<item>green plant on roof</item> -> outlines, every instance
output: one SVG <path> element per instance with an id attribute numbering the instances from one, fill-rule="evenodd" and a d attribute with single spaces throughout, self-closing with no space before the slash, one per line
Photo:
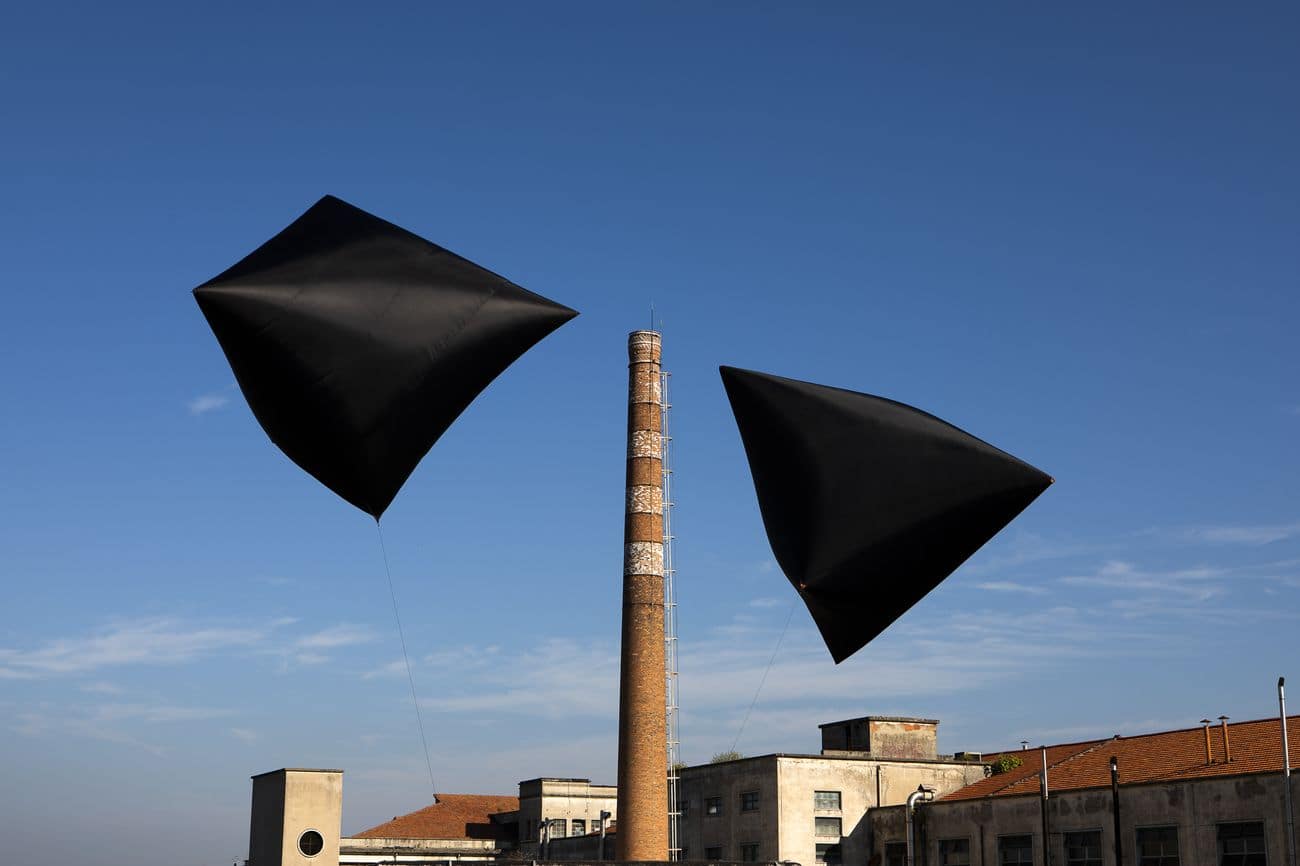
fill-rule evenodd
<path id="1" fill-rule="evenodd" d="M 1023 764 L 1022 758 L 1018 756 L 1010 754 L 1005 754 L 1000 756 L 991 763 L 991 775 L 997 775 L 1018 768 Z"/>

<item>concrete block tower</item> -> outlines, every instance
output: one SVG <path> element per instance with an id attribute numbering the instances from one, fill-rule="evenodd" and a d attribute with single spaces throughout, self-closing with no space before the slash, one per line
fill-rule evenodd
<path id="1" fill-rule="evenodd" d="M 643 330 L 629 334 L 629 391 L 625 531 L 623 581 L 618 772 L 618 812 L 617 859 L 623 861 L 665 861 L 669 857 L 664 612 L 663 452 L 662 447 L 661 334 Z"/>
<path id="2" fill-rule="evenodd" d="M 252 777 L 253 785 L 248 866 L 331 866 L 338 863 L 342 802 L 342 770 L 285 768 Z"/>

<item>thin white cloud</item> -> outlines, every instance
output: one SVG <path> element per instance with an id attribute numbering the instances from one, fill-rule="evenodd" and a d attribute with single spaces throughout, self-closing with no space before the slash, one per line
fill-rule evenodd
<path id="1" fill-rule="evenodd" d="M 1197 527 L 1187 530 L 1187 534 L 1191 540 L 1217 544 L 1234 544 L 1261 545 L 1300 536 L 1300 520 L 1290 523 L 1266 525 L 1232 525 Z"/>
<path id="2" fill-rule="evenodd" d="M 1144 570 L 1127 561 L 1108 561 L 1092 574 L 1067 576 L 1060 578 L 1060 583 L 1072 586 L 1086 586 L 1135 592 L 1140 591 L 1165 594 L 1166 605 L 1172 596 L 1185 600 L 1204 602 L 1226 593 L 1228 587 L 1220 581 L 1230 573 L 1228 569 L 1204 566 L 1161 571 Z"/>
<path id="3" fill-rule="evenodd" d="M 1138 536 L 1151 536 L 1181 543 L 1193 543 L 1211 545 L 1236 545 L 1261 546 L 1284 540 L 1300 537 L 1300 521 L 1251 524 L 1213 524 L 1170 528 L 1154 527 L 1138 532 Z"/>
<path id="4" fill-rule="evenodd" d="M 244 742 L 249 743 L 253 742 L 259 739 L 260 735 L 254 731 L 246 728 L 232 727 L 228 730 L 232 736 Z"/>
<path id="5" fill-rule="evenodd" d="M 373 642 L 376 638 L 375 633 L 367 626 L 344 623 L 330 627 L 298 639 L 294 645 L 303 650 L 314 650 L 331 649 Z"/>
<path id="6" fill-rule="evenodd" d="M 781 607 L 786 603 L 782 599 L 773 597 L 763 597 L 752 599 L 749 603 L 749 607 L 764 609 Z"/>
<path id="7" fill-rule="evenodd" d="M 1047 592 L 1046 588 L 1039 586 L 1035 586 L 1009 581 L 989 581 L 976 584 L 976 588 L 987 591 L 1041 595 Z"/>
<path id="8" fill-rule="evenodd" d="M 104 668 L 131 665 L 168 665 L 191 661 L 220 651 L 253 647 L 265 639 L 265 628 L 197 627 L 170 619 L 162 618 L 122 622 L 100 630 L 90 636 L 54 639 L 37 648 L 28 650 L 0 648 L 0 678 L 34 678 L 91 672 Z"/>
<path id="9" fill-rule="evenodd" d="M 187 402 L 187 407 L 190 415 L 197 416 L 221 409 L 229 404 L 230 398 L 226 392 L 211 392 L 196 397 Z"/>
<path id="10" fill-rule="evenodd" d="M 230 709 L 162 704 L 122 703 L 97 705 L 88 716 L 90 720 L 103 723 L 129 721 L 136 721 L 153 724 L 196 721 L 223 717 L 233 715 L 234 711 Z"/>
<path id="11" fill-rule="evenodd" d="M 90 683 L 84 684 L 79 688 L 84 692 L 94 694 L 100 694 L 113 695 L 122 694 L 125 690 L 120 687 L 108 682 L 102 681 L 98 681 Z"/>

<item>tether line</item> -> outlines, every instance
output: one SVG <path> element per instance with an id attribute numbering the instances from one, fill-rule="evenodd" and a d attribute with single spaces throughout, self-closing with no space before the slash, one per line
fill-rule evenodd
<path id="1" fill-rule="evenodd" d="M 427 741 L 421 715 L 410 662 L 401 621 L 383 533 L 378 519 L 376 519 L 376 526 L 395 619 L 414 708 L 427 767 L 433 800 L 437 803 L 436 788 Z"/>
<path id="2" fill-rule="evenodd" d="M 797 596 L 792 602 L 784 625 L 773 651 L 772 655 L 759 683 L 752 701 L 747 710 L 739 730 L 731 748 L 732 753 L 736 752 L 738 744 L 752 712 L 756 704 L 767 677 L 774 663 L 794 613 L 798 600 Z"/>

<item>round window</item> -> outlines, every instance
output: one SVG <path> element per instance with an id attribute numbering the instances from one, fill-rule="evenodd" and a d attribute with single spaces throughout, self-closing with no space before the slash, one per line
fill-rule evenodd
<path id="1" fill-rule="evenodd" d="M 313 857 L 322 851 L 323 845 L 323 839 L 320 833 L 314 830 L 308 830 L 299 837 L 298 843 L 298 847 L 300 851 L 304 856 Z"/>

